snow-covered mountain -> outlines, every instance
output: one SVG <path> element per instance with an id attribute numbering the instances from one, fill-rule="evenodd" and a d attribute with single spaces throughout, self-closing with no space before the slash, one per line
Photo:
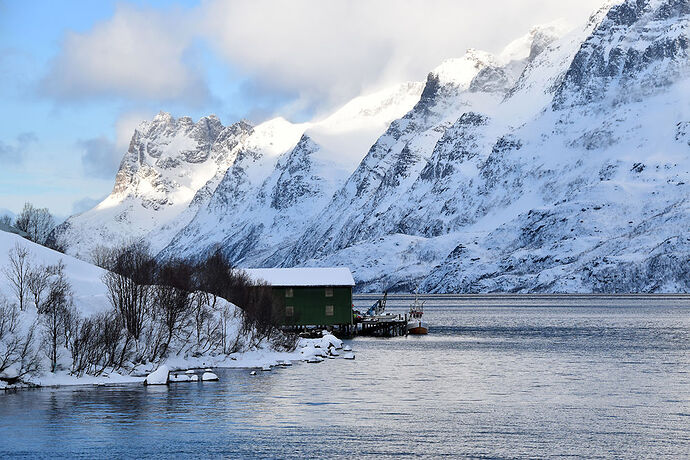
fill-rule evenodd
<path id="1" fill-rule="evenodd" d="M 112 193 L 95 208 L 70 218 L 55 231 L 54 237 L 67 248 L 68 253 L 88 260 L 95 248 L 143 239 L 149 242 L 154 252 L 160 252 L 181 231 L 200 237 L 192 246 L 175 248 L 185 255 L 193 255 L 223 241 L 232 232 L 227 223 L 238 221 L 236 214 L 268 193 L 276 196 L 273 206 L 285 208 L 288 204 L 277 195 L 300 191 L 299 178 L 288 176 L 307 163 L 312 166 L 309 174 L 318 175 L 322 183 L 309 196 L 293 197 L 293 211 L 296 200 L 311 200 L 317 194 L 326 197 L 354 170 L 366 150 L 394 119 L 409 111 L 420 95 L 423 85 L 415 82 L 400 84 L 369 95 L 356 98 L 325 119 L 309 123 L 293 124 L 279 117 L 253 127 L 242 121 L 225 128 L 214 114 L 195 123 L 188 117 L 176 119 L 163 111 L 151 121 L 143 123 L 135 132 L 117 175 Z M 304 207 L 302 218 L 307 219 L 310 206 Z M 268 190 L 272 185 L 278 188 L 275 192 Z"/>
<path id="2" fill-rule="evenodd" d="M 690 236 L 686 224 L 690 156 L 684 127 L 690 114 L 688 42 L 689 3 L 681 0 L 627 1 L 596 13 L 586 27 L 547 45 L 541 41 L 516 82 L 494 103 L 475 99 L 506 85 L 484 84 L 485 92 L 478 92 L 477 75 L 467 89 L 451 99 L 466 105 L 456 112 L 443 105 L 449 90 L 435 74 L 430 75 L 421 103 L 405 117 L 391 125 L 323 214 L 317 217 L 288 259 L 287 264 L 350 264 L 361 289 L 410 288 L 420 284 L 425 291 L 689 291 L 688 262 Z M 502 80 L 505 72 L 491 72 Z"/>
<path id="3" fill-rule="evenodd" d="M 690 5 L 686 0 L 618 0 L 600 8 L 584 26 L 566 34 L 557 26 L 536 27 L 497 56 L 471 49 L 461 58 L 449 59 L 431 72 L 424 84 L 406 84 L 354 101 L 323 121 L 294 126 L 293 141 L 282 151 L 269 156 L 243 147 L 205 180 L 209 184 L 179 213 L 163 239 L 152 225 L 147 231 L 167 246 L 160 256 L 195 256 L 218 247 L 243 266 L 349 265 L 361 290 L 408 289 L 418 286 L 434 292 L 529 291 L 690 291 L 690 232 L 686 226 L 690 176 L 690 61 L 688 57 Z M 105 208 L 87 212 L 104 217 Z M 84 222 L 83 214 L 67 222 Z M 68 242 L 75 238 L 63 232 Z"/>

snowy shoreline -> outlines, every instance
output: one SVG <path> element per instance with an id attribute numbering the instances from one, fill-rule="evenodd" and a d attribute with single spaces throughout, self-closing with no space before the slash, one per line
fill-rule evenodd
<path id="1" fill-rule="evenodd" d="M 284 362 L 306 362 L 317 357 L 325 358 L 331 353 L 330 349 L 339 350 L 343 349 L 343 342 L 333 335 L 326 333 L 319 339 L 300 339 L 297 348 L 290 352 L 283 352 L 267 349 L 260 349 L 220 356 L 202 356 L 197 358 L 171 357 L 157 365 L 138 366 L 131 374 L 111 373 L 106 375 L 74 377 L 65 371 L 51 374 L 45 374 L 31 381 L 10 385 L 0 379 L 0 390 L 9 391 L 49 388 L 57 388 L 69 386 L 112 386 L 134 384 L 143 384 L 149 374 L 155 371 L 162 366 L 167 366 L 172 374 L 188 370 L 221 369 L 239 369 L 256 370 L 268 367 L 280 366 Z"/>

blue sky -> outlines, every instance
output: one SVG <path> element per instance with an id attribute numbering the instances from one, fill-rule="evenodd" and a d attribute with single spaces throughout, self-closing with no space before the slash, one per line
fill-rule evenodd
<path id="1" fill-rule="evenodd" d="M 467 48 L 474 47 L 495 52 L 536 25 L 560 19 L 579 25 L 602 0 L 564 0 L 560 2 L 541 0 L 488 0 L 480 5 L 468 0 L 352 0 L 325 2 L 318 0 L 273 1 L 269 0 L 141 1 L 0 1 L 0 207 L 17 212 L 26 200 L 64 217 L 109 194 L 118 165 L 135 125 L 161 110 L 197 118 L 215 112 L 226 125 L 243 117 L 255 123 L 278 114 L 296 122 L 325 114 L 354 96 L 400 81 L 421 79 L 443 59 L 462 55 Z"/>

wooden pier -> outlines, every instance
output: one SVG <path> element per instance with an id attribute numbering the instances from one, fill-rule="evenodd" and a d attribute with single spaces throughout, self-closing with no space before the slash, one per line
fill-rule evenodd
<path id="1" fill-rule="evenodd" d="M 408 334 L 408 315 L 398 315 L 383 315 L 370 317 L 366 317 L 352 324 L 337 325 L 331 326 L 283 326 L 281 329 L 287 332 L 297 333 L 305 337 L 316 337 L 320 336 L 321 331 L 326 330 L 332 331 L 338 338 L 351 338 L 357 336 L 390 337 L 403 336 Z"/>
<path id="2" fill-rule="evenodd" d="M 354 326 L 359 326 L 358 331 L 356 328 L 356 334 L 364 336 L 387 337 L 403 336 L 408 334 L 408 320 L 407 315 L 386 315 L 384 316 L 365 317 L 358 323 Z"/>

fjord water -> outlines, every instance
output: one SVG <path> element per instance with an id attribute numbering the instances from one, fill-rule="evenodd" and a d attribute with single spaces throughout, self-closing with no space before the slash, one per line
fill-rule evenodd
<path id="1" fill-rule="evenodd" d="M 221 382 L 179 383 L 164 387 L 123 386 L 113 387 L 79 387 L 22 391 L 0 396 L 0 456 L 55 457 L 169 457 L 182 454 L 197 457 L 345 458 L 406 456 L 504 458 L 528 457 L 687 458 L 690 453 L 690 307 L 639 304 L 633 307 L 461 307 L 445 301 L 430 301 L 424 315 L 431 328 L 428 337 L 358 338 L 350 342 L 356 353 L 356 361 L 328 360 L 319 364 L 301 364 L 251 376 L 248 370 L 217 370 Z"/>

